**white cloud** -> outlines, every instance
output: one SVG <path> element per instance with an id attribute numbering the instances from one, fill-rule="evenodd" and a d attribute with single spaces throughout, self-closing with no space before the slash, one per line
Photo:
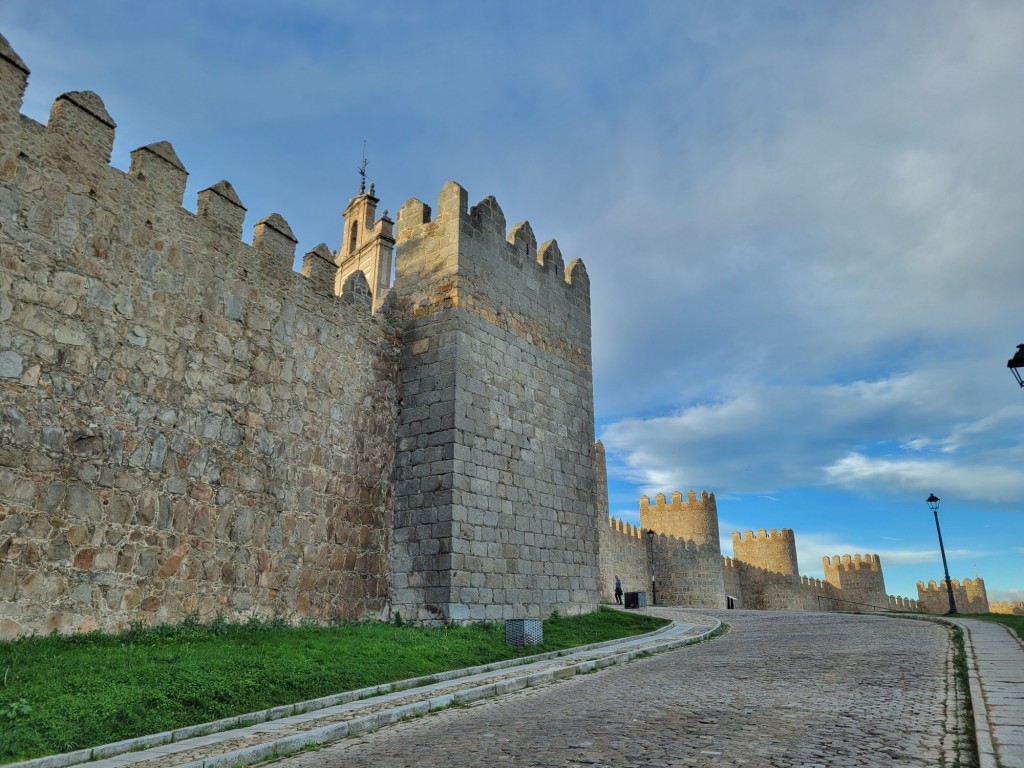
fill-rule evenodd
<path id="1" fill-rule="evenodd" d="M 624 419 L 605 425 L 600 435 L 609 455 L 610 471 L 654 492 L 697 484 L 720 493 L 751 493 L 802 485 L 864 489 L 884 487 L 917 491 L 934 487 L 940 479 L 944 488 L 962 498 L 1006 503 L 1024 495 L 1024 446 L 1019 437 L 1024 420 L 1023 406 L 1006 407 L 992 413 L 985 399 L 963 397 L 963 379 L 942 368 L 869 381 L 858 381 L 845 385 L 771 387 L 745 392 L 717 402 L 696 404 L 666 416 Z"/>
<path id="2" fill-rule="evenodd" d="M 851 453 L 824 469 L 828 480 L 836 485 L 853 488 L 860 487 L 884 487 L 899 489 L 917 490 L 934 486 L 940 479 L 945 492 L 963 499 L 977 499 L 996 502 L 1014 502 L 1024 496 L 1024 472 L 1019 467 L 982 465 L 949 461 L 924 461 L 884 458 L 872 458 L 856 453 Z"/>

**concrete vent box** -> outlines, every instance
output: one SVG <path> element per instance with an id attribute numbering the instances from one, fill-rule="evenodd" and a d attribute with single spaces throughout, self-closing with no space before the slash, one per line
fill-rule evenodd
<path id="1" fill-rule="evenodd" d="M 514 619 L 505 621 L 505 637 L 506 643 L 516 646 L 537 645 L 543 643 L 543 624 L 541 619 Z"/>

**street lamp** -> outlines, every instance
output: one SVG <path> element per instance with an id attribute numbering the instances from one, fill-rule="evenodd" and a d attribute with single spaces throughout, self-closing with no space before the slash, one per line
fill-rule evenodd
<path id="1" fill-rule="evenodd" d="M 1024 368 L 1024 344 L 1018 344 L 1016 354 L 1008 361 L 1007 366 L 1011 371 L 1020 386 L 1024 388 L 1024 379 L 1022 376 L 1021 369 Z"/>
<path id="2" fill-rule="evenodd" d="M 949 610 L 947 615 L 951 615 L 958 614 L 956 606 L 948 569 L 938 518 L 938 511 L 940 499 L 931 493 L 926 502 L 934 515 L 938 536 L 943 564 L 949 604 Z"/>
<path id="3" fill-rule="evenodd" d="M 647 533 L 649 553 L 649 569 L 651 580 L 652 607 L 657 604 L 656 593 L 655 571 L 654 560 L 654 531 L 648 528 Z"/>

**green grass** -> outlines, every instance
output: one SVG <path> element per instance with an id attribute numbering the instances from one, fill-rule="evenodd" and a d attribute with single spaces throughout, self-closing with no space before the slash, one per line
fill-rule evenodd
<path id="1" fill-rule="evenodd" d="M 961 727 L 956 736 L 958 757 L 954 763 L 954 768 L 976 768 L 978 764 L 978 752 L 975 732 L 973 727 L 974 713 L 970 693 L 968 667 L 962 629 L 958 626 L 951 626 L 951 636 L 954 648 L 953 669 L 955 684 L 959 691 L 962 710 L 958 719 Z M 960 760 L 960 755 L 966 756 L 966 763 Z"/>
<path id="2" fill-rule="evenodd" d="M 0 644 L 0 763 L 85 748 L 374 685 L 638 634 L 663 626 L 667 621 L 637 613 L 603 610 L 573 618 L 554 615 L 544 622 L 544 645 L 519 648 L 504 644 L 504 624 L 482 624 L 449 628 L 423 628 L 380 623 L 293 627 L 277 621 L 234 624 L 219 619 L 204 625 L 194 620 L 171 626 L 137 627 L 120 634 L 92 633 L 87 635 L 30 637 Z"/>

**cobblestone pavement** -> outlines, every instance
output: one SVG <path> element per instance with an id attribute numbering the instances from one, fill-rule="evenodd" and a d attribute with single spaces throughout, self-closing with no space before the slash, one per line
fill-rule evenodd
<path id="1" fill-rule="evenodd" d="M 932 622 L 841 614 L 700 611 L 716 615 L 733 627 L 725 637 L 556 683 L 412 720 L 274 763 L 281 768 L 332 768 L 336 766 L 602 766 L 882 766 L 952 766 L 957 748 L 956 691 L 950 691 L 952 655 L 948 630 Z M 686 611 L 657 611 L 685 622 Z"/>

